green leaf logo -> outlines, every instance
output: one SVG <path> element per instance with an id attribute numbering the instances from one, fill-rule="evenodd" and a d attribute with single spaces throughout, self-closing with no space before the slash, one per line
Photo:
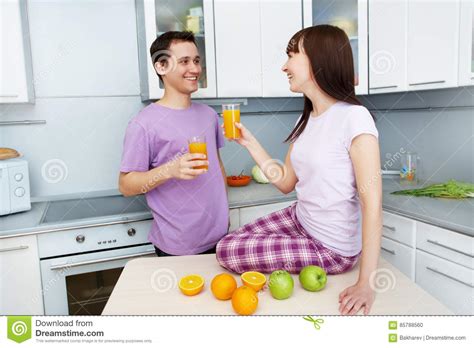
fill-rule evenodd
<path id="1" fill-rule="evenodd" d="M 7 338 L 18 343 L 21 343 L 31 338 L 31 316 L 9 316 L 7 319 Z"/>

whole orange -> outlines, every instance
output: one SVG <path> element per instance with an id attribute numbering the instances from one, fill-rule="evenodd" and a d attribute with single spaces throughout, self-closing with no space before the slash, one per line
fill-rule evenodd
<path id="1" fill-rule="evenodd" d="M 211 290 L 215 297 L 220 300 L 229 300 L 232 296 L 233 293 L 237 287 L 237 283 L 233 276 L 227 273 L 223 273 L 214 277 L 211 283 Z"/>
<path id="2" fill-rule="evenodd" d="M 251 315 L 256 311 L 258 303 L 258 298 L 257 294 L 255 290 L 245 285 L 240 287 L 235 290 L 232 296 L 232 306 L 235 312 L 241 315 Z"/>

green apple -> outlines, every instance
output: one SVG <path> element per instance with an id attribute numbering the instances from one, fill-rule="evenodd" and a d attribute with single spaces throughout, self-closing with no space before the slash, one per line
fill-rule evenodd
<path id="1" fill-rule="evenodd" d="M 290 297 L 293 292 L 294 282 L 292 277 L 287 271 L 283 270 L 278 270 L 273 272 L 270 276 L 268 284 L 271 293 L 274 298 L 280 300 L 286 299 Z"/>
<path id="2" fill-rule="evenodd" d="M 312 291 L 320 291 L 325 287 L 327 280 L 326 272 L 322 268 L 317 266 L 310 265 L 305 267 L 301 270 L 299 275 L 299 279 L 302 286 L 305 290 Z"/>

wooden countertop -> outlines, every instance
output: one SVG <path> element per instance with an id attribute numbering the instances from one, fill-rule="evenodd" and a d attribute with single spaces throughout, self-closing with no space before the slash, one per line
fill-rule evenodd
<path id="1" fill-rule="evenodd" d="M 215 275 L 227 271 L 218 264 L 214 254 L 204 255 L 169 257 L 144 257 L 133 260 L 127 263 L 102 314 L 107 315 L 235 315 L 230 301 L 220 301 L 214 298 L 210 289 L 210 282 Z M 372 315 L 451 315 L 451 311 L 385 260 L 381 258 L 379 264 L 380 273 L 377 279 L 380 288 L 370 313 Z M 339 275 L 329 275 L 326 287 L 320 292 L 308 292 L 301 287 L 297 275 L 293 275 L 295 285 L 293 294 L 288 300 L 275 300 L 266 287 L 259 292 L 259 305 L 254 315 L 305 315 L 309 314 L 326 315 L 338 315 L 338 296 L 341 291 L 355 282 L 358 276 L 359 264 L 349 272 Z M 185 296 L 180 291 L 177 284 L 182 276 L 193 273 L 202 275 L 206 281 L 202 293 L 192 297 Z M 241 282 L 239 275 L 234 274 L 239 287 Z"/>

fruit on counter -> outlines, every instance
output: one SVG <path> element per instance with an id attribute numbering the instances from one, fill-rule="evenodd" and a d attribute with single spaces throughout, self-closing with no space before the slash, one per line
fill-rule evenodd
<path id="1" fill-rule="evenodd" d="M 188 296 L 193 296 L 201 292 L 204 286 L 204 279 L 200 275 L 194 274 L 190 274 L 192 275 L 187 275 L 181 278 L 179 282 L 179 288 L 183 294 L 187 295 Z"/>
<path id="2" fill-rule="evenodd" d="M 235 290 L 232 296 L 232 300 L 231 300 L 234 311 L 240 315 L 249 315 L 253 314 L 256 310 L 258 305 L 258 298 L 257 294 L 255 290 L 247 286 L 243 285 Z"/>
<path id="3" fill-rule="evenodd" d="M 318 266 L 310 265 L 304 267 L 300 272 L 299 276 L 299 280 L 301 284 L 304 289 L 312 292 L 322 290 L 325 286 L 327 282 L 327 278 L 325 270 Z"/>
<path id="4" fill-rule="evenodd" d="M 293 294 L 294 282 L 292 276 L 288 272 L 284 270 L 276 270 L 270 275 L 269 284 L 269 288 L 272 295 L 275 299 L 281 300 L 289 298 Z"/>
<path id="5" fill-rule="evenodd" d="M 403 190 L 392 192 L 392 194 L 397 195 L 402 195 L 423 196 L 441 198 L 474 198 L 474 184 L 471 183 L 459 182 L 455 180 L 449 180 L 448 182 L 444 183 L 430 185 L 423 188 Z"/>
<path id="6" fill-rule="evenodd" d="M 265 284 L 267 280 L 265 275 L 259 272 L 251 271 L 242 274 L 241 277 L 242 283 L 246 286 L 250 287 L 256 291 L 257 292 L 261 290 Z"/>
<path id="7" fill-rule="evenodd" d="M 263 172 L 258 165 L 255 165 L 252 169 L 252 176 L 254 180 L 258 183 L 264 184 L 268 184 L 270 182 L 264 174 Z"/>
<path id="8" fill-rule="evenodd" d="M 221 273 L 214 277 L 211 283 L 211 290 L 213 294 L 217 299 L 222 300 L 227 300 L 231 299 L 233 294 L 237 287 L 237 283 L 233 276 L 227 273 Z"/>

